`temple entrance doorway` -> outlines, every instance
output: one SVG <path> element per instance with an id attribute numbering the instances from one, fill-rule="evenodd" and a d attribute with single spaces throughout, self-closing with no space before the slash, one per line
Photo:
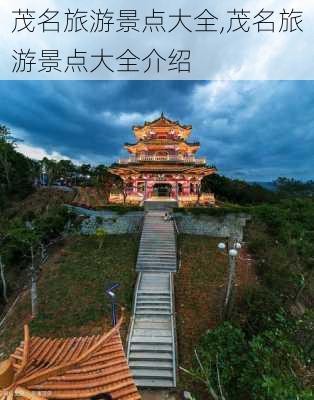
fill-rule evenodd
<path id="1" fill-rule="evenodd" d="M 155 183 L 153 187 L 153 192 L 154 196 L 161 197 L 170 197 L 172 188 L 171 184 L 163 183 Z"/>

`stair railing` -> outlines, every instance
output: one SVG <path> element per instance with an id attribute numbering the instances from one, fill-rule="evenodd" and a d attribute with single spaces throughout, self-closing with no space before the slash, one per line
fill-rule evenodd
<path id="1" fill-rule="evenodd" d="M 172 217 L 174 223 L 175 233 L 175 241 L 176 249 L 177 267 L 177 268 L 178 273 L 181 267 L 181 248 L 179 248 L 178 243 L 178 237 L 180 233 L 178 227 L 175 217 L 173 215 L 173 219 Z"/>

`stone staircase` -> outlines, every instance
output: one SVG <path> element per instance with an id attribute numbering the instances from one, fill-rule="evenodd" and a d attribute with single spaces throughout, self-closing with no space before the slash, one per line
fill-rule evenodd
<path id="1" fill-rule="evenodd" d="M 176 272 L 177 257 L 176 252 L 176 241 L 174 225 L 172 221 L 164 221 L 165 212 L 151 211 L 146 214 L 143 227 L 136 267 L 137 271 L 145 271 Z"/>
<path id="2" fill-rule="evenodd" d="M 178 203 L 176 200 L 172 199 L 167 199 L 163 200 L 162 199 L 158 200 L 146 200 L 144 201 L 144 205 L 145 211 L 160 211 L 167 212 L 165 211 L 171 212 L 173 208 L 178 207 Z"/>
<path id="3" fill-rule="evenodd" d="M 176 272 L 176 243 L 173 222 L 163 220 L 164 212 L 153 211 L 146 214 L 144 222 L 137 263 L 138 278 L 135 293 L 133 314 L 128 343 L 128 361 L 137 385 L 142 387 L 169 388 L 176 386 L 176 351 L 173 285 L 172 272 Z"/>

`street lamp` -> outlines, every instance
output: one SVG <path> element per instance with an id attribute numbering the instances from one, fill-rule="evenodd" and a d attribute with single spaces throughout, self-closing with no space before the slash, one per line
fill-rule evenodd
<path id="1" fill-rule="evenodd" d="M 108 295 L 111 300 L 112 312 L 112 325 L 115 326 L 117 322 L 116 313 L 116 295 L 113 290 L 117 289 L 120 285 L 119 283 L 115 283 L 110 287 L 106 289 L 105 290 L 106 294 Z"/>
<path id="2" fill-rule="evenodd" d="M 229 256 L 234 257 L 236 257 L 238 255 L 238 251 L 234 248 L 233 248 L 229 250 Z"/>
<path id="3" fill-rule="evenodd" d="M 226 248 L 226 244 L 222 242 L 220 242 L 217 247 L 218 247 L 219 250 L 224 251 Z"/>
<path id="4" fill-rule="evenodd" d="M 238 240 L 234 240 L 229 237 L 228 243 L 220 242 L 217 247 L 221 252 L 225 253 L 225 249 L 229 259 L 229 265 L 228 282 L 224 304 L 224 311 L 225 317 L 229 317 L 231 309 L 232 298 L 234 298 L 234 284 L 236 272 L 236 259 L 240 250 L 242 246 Z"/>

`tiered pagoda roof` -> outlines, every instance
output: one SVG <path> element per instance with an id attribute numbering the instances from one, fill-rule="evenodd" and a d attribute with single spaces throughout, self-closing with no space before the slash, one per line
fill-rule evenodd
<path id="1" fill-rule="evenodd" d="M 201 176 L 205 176 L 216 172 L 216 168 L 206 166 L 206 158 L 196 158 L 195 153 L 200 149 L 200 142 L 189 143 L 187 140 L 191 133 L 192 125 L 183 125 L 176 121 L 172 121 L 161 114 L 160 117 L 151 122 L 146 122 L 140 126 L 133 126 L 133 131 L 137 140 L 135 144 L 126 143 L 125 147 L 131 155 L 129 158 L 121 159 L 116 163 L 111 166 L 110 171 L 114 174 L 124 177 L 131 176 L 136 177 L 146 172 L 151 173 L 169 173 L 186 174 L 188 173 Z"/>
<path id="2" fill-rule="evenodd" d="M 30 337 L 28 325 L 24 330 L 24 340 L 11 357 L 0 366 L 0 398 L 5 400 L 21 399 L 39 400 L 52 399 L 88 399 L 100 394 L 109 394 L 112 399 L 127 400 L 141 400 L 140 396 L 135 385 L 126 360 L 119 332 L 122 321 L 122 317 L 116 326 L 108 332 L 98 336 L 78 337 L 63 339 L 52 339 L 36 337 Z"/>
<path id="3" fill-rule="evenodd" d="M 136 138 L 139 140 L 134 144 L 125 143 L 125 147 L 131 154 L 136 154 L 142 151 L 157 151 L 160 147 L 167 148 L 176 147 L 179 151 L 194 153 L 199 149 L 200 145 L 199 143 L 191 143 L 185 142 L 191 133 L 192 125 L 182 125 L 177 121 L 171 121 L 162 114 L 159 118 L 151 122 L 145 122 L 143 126 L 133 126 L 133 130 Z"/>
<path id="4" fill-rule="evenodd" d="M 177 121 L 173 121 L 165 117 L 163 112 L 160 117 L 150 122 L 145 121 L 144 125 L 140 126 L 133 126 L 133 130 L 135 135 L 138 140 L 146 139 L 152 129 L 157 133 L 162 132 L 166 132 L 168 133 L 172 131 L 182 139 L 185 140 L 189 137 L 192 129 L 192 125 L 182 125 Z"/>

